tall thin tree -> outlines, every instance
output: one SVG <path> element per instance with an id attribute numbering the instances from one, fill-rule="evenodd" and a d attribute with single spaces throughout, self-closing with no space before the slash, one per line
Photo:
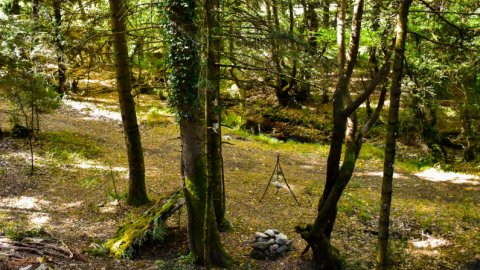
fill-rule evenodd
<path id="1" fill-rule="evenodd" d="M 207 54 L 206 83 L 206 101 L 207 149 L 207 168 L 209 183 L 213 197 L 213 201 L 217 223 L 220 229 L 224 226 L 225 216 L 225 193 L 223 169 L 221 125 L 220 88 L 220 65 L 221 39 L 219 15 L 220 13 L 220 4 L 219 0 L 205 0 L 205 13 L 207 37 Z"/>
<path id="2" fill-rule="evenodd" d="M 144 159 L 140 133 L 137 121 L 134 99 L 131 93 L 132 88 L 128 57 L 128 52 L 126 36 L 126 28 L 125 23 L 127 15 L 126 0 L 109 0 L 112 30 L 112 37 L 115 50 L 115 57 L 117 84 L 118 95 L 126 144 L 127 150 L 129 169 L 129 186 L 127 203 L 134 206 L 138 206 L 146 203 L 149 201 L 147 196 L 145 184 L 145 176 Z"/>
<path id="3" fill-rule="evenodd" d="M 63 1 L 57 0 L 53 0 L 53 4 L 55 23 L 54 29 L 55 39 L 56 52 L 57 56 L 57 60 L 58 70 L 57 68 L 58 76 L 58 86 L 57 90 L 59 94 L 65 94 L 66 88 L 66 68 L 64 56 L 64 44 L 61 27 L 62 23 L 61 2 Z M 35 3 L 36 7 L 38 7 L 38 3 Z M 36 11 L 36 12 L 38 16 L 38 11 Z"/>
<path id="4" fill-rule="evenodd" d="M 386 140 L 385 146 L 384 169 L 383 173 L 379 225 L 377 263 L 377 269 L 388 269 L 388 250 L 389 228 L 389 222 L 392 194 L 392 187 L 396 147 L 396 141 L 398 134 L 398 120 L 401 92 L 401 82 L 403 75 L 404 54 L 408 22 L 408 13 L 413 0 L 401 0 L 398 9 L 397 21 L 395 38 L 396 38 L 394 50 L 393 69 L 390 90 L 390 104 Z"/>

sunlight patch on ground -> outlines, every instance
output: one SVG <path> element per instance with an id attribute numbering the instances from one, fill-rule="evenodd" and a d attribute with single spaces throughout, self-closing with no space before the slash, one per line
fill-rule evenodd
<path id="1" fill-rule="evenodd" d="M 38 199 L 34 197 L 20 196 L 22 197 L 4 198 L 0 199 L 0 205 L 14 208 L 32 210 L 40 210 L 40 206 L 42 205 L 46 205 L 50 204 L 50 202 L 42 200 L 38 200 Z"/>
<path id="2" fill-rule="evenodd" d="M 411 242 L 414 247 L 419 248 L 435 248 L 449 245 L 450 243 L 448 240 L 440 238 L 436 238 L 432 236 L 427 236 L 427 239 L 425 240 L 412 240 Z"/>
<path id="3" fill-rule="evenodd" d="M 32 163 L 31 162 L 31 156 L 30 152 L 24 151 L 17 151 L 15 152 L 11 151 L 13 152 L 3 154 L 6 159 L 11 158 L 15 158 L 23 160 L 28 164 Z M 34 155 L 34 166 L 37 167 L 44 167 L 46 162 L 46 159 L 42 157 L 35 154 Z"/>
<path id="4" fill-rule="evenodd" d="M 83 203 L 83 201 L 76 201 L 78 202 L 66 203 L 62 204 L 62 208 L 65 209 L 80 207 Z"/>
<path id="5" fill-rule="evenodd" d="M 6 198 L 1 198 L 0 201 L 0 206 L 4 206 L 12 208 L 22 209 L 29 210 L 40 210 L 42 205 L 48 205 L 51 203 L 49 202 L 44 200 L 40 200 L 34 197 L 22 196 L 18 197 Z"/>
<path id="6" fill-rule="evenodd" d="M 478 185 L 480 182 L 480 177 L 474 175 L 466 174 L 451 172 L 446 172 L 439 170 L 435 168 L 430 168 L 414 175 L 428 181 L 437 182 L 448 182 L 456 184 L 465 184 Z"/>
<path id="7" fill-rule="evenodd" d="M 93 169 L 107 171 L 123 172 L 128 171 L 127 168 L 123 167 L 113 167 L 90 163 L 90 162 L 85 161 L 74 165 L 76 168 L 85 169 Z"/>
<path id="8" fill-rule="evenodd" d="M 364 172 L 362 173 L 358 173 L 358 175 L 363 176 L 379 177 L 383 177 L 383 172 Z M 398 173 L 394 173 L 393 178 L 396 179 L 405 179 L 408 178 L 404 175 Z"/>
<path id="9" fill-rule="evenodd" d="M 103 86 L 107 88 L 112 88 L 115 82 L 115 79 L 107 80 L 96 80 L 92 79 L 88 80 L 89 79 L 82 79 L 77 81 L 79 82 L 77 83 L 86 85 L 88 84 L 95 85 L 99 85 Z"/>
<path id="10" fill-rule="evenodd" d="M 30 223 L 37 226 L 42 226 L 46 224 L 50 219 L 49 215 L 44 213 L 33 213 L 30 218 Z"/>
<path id="11" fill-rule="evenodd" d="M 110 111 L 102 109 L 95 105 L 91 103 L 76 101 L 67 99 L 62 102 L 67 106 L 77 111 L 82 114 L 87 115 L 83 120 L 95 120 L 106 119 L 121 122 L 121 116 L 119 112 Z"/>

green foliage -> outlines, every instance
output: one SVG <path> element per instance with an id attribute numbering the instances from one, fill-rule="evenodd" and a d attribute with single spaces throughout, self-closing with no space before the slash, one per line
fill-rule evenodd
<path id="1" fill-rule="evenodd" d="M 222 115 L 222 125 L 226 126 L 232 129 L 239 129 L 242 125 L 243 124 L 241 116 L 236 114 L 232 112 L 223 112 Z"/>

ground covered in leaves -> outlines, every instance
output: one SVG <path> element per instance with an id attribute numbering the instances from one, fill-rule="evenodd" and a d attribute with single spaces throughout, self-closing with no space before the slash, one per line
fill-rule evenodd
<path id="1" fill-rule="evenodd" d="M 186 234 L 186 218 L 184 210 L 169 219 L 170 234 L 162 246 L 152 243 L 132 260 L 117 259 L 95 253 L 96 247 L 114 235 L 116 228 L 127 220 L 133 219 L 148 208 L 134 209 L 126 206 L 123 200 L 127 186 L 127 168 L 126 153 L 116 98 L 113 92 L 104 91 L 93 95 L 67 97 L 59 110 L 41 117 L 41 134 L 34 144 L 35 169 L 31 175 L 29 149 L 26 141 L 8 138 L 7 148 L 0 150 L 0 238 L 14 239 L 46 236 L 65 252 L 66 256 L 43 254 L 12 256 L 14 249 L 0 249 L 2 263 L 14 269 L 42 262 L 55 269 L 191 269 Z M 226 128 L 224 150 L 226 182 L 227 217 L 234 227 L 233 231 L 221 234 L 225 247 L 238 263 L 238 269 L 301 269 L 304 260 L 311 256 L 299 257 L 306 244 L 294 231 L 294 225 L 312 222 L 323 185 L 328 146 L 277 141 L 264 135 L 254 136 Z M 480 181 L 476 170 L 462 173 L 446 172 L 439 169 L 414 166 L 416 161 L 415 150 L 400 148 L 401 161 L 395 176 L 391 234 L 393 269 L 475 269 L 480 248 Z M 370 269 L 374 267 L 376 237 L 382 167 L 382 142 L 366 144 L 352 180 L 340 202 L 338 219 L 335 226 L 333 241 L 343 256 L 346 269 Z M 180 155 L 179 132 L 173 116 L 162 102 L 153 96 L 142 96 L 138 100 L 146 167 L 147 184 L 150 198 L 154 199 L 181 187 L 179 159 Z M 293 240 L 293 250 L 286 257 L 273 261 L 259 261 L 251 259 L 249 255 L 255 232 L 272 228 L 279 230 Z M 279 153 L 284 174 L 300 203 L 299 207 L 283 185 L 277 194 L 274 186 L 270 186 L 263 200 L 259 202 L 274 168 Z M 2 105 L 0 115 L 3 130 L 7 128 L 8 107 Z"/>

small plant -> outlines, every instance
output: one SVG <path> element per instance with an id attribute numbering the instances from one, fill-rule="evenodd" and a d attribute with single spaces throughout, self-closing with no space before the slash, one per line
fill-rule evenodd
<path id="1" fill-rule="evenodd" d="M 239 129 L 242 125 L 242 117 L 233 113 L 226 113 L 224 112 L 222 116 L 222 125 L 223 125 L 232 129 Z"/>

